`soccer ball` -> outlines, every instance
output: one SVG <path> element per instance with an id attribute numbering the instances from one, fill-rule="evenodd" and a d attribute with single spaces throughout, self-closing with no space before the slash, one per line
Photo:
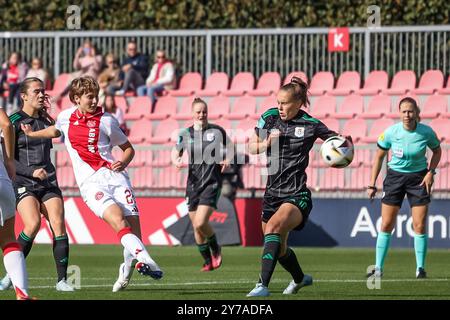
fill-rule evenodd
<path id="1" fill-rule="evenodd" d="M 335 136 L 327 139 L 322 145 L 320 149 L 320 153 L 325 163 L 331 167 L 336 168 L 343 168 L 347 166 L 352 162 L 354 155 L 354 148 L 353 143 L 349 140 L 341 136 Z"/>

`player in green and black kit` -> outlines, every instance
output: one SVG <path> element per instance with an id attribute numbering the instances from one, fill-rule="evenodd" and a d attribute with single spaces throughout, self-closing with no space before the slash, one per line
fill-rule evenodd
<path id="1" fill-rule="evenodd" d="M 287 247 L 287 240 L 290 230 L 301 230 L 304 226 L 312 208 L 311 193 L 306 186 L 307 177 L 305 172 L 309 161 L 309 153 L 316 139 L 321 137 L 322 141 L 339 134 L 328 129 L 323 123 L 307 114 L 301 108 L 309 104 L 307 93 L 307 84 L 297 77 L 293 77 L 290 83 L 283 86 L 277 94 L 278 108 L 271 108 L 263 114 L 259 120 L 253 136 L 250 142 L 250 152 L 254 154 L 266 152 L 268 160 L 268 180 L 263 202 L 262 223 L 262 228 L 264 236 L 264 246 L 261 264 L 260 280 L 256 287 L 246 296 L 270 296 L 268 286 L 277 261 L 292 275 L 293 279 L 283 293 L 288 294 L 294 294 L 303 286 L 312 284 L 312 277 L 303 273 L 293 250 Z"/>
<path id="2" fill-rule="evenodd" d="M 233 157 L 233 148 L 231 143 L 222 127 L 208 123 L 206 102 L 199 98 L 193 100 L 192 108 L 194 125 L 180 131 L 177 144 L 172 152 L 172 162 L 178 168 L 182 167 L 181 158 L 185 150 L 189 155 L 189 172 L 187 181 L 186 196 L 189 212 L 189 216 L 193 226 L 196 243 L 204 260 L 202 271 L 211 271 L 220 267 L 222 260 L 221 249 L 217 241 L 214 231 L 209 223 L 209 218 L 214 210 L 217 209 L 217 202 L 219 198 L 222 184 L 222 172 L 230 163 L 225 157 Z"/>
<path id="3" fill-rule="evenodd" d="M 377 144 L 379 148 L 374 160 L 371 178 L 371 183 L 367 188 L 369 198 L 373 199 L 377 191 L 376 182 L 383 160 L 390 149 L 392 153 L 392 157 L 388 164 L 388 170 L 383 185 L 382 207 L 381 211 L 382 219 L 381 230 L 378 235 L 376 247 L 376 262 L 375 269 L 370 272 L 368 276 L 374 275 L 381 278 L 383 272 L 384 262 L 390 243 L 391 233 L 394 227 L 397 215 L 406 194 L 412 211 L 413 227 L 415 233 L 414 243 L 417 266 L 416 273 L 416 278 L 426 278 L 425 261 L 427 246 L 427 235 L 425 231 L 425 224 L 435 171 L 441 157 L 440 143 L 431 127 L 420 123 L 419 109 L 415 100 L 408 97 L 400 101 L 399 106 L 401 123 L 393 125 L 387 129 L 380 136 Z M 426 152 L 427 147 L 433 151 L 429 166 L 427 165 Z"/>

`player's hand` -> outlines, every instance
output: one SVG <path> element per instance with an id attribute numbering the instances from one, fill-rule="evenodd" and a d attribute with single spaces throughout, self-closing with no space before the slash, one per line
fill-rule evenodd
<path id="1" fill-rule="evenodd" d="M 377 189 L 367 188 L 367 194 L 371 202 L 373 201 L 377 191 Z"/>
<path id="2" fill-rule="evenodd" d="M 175 163 L 174 162 L 175 167 L 179 170 L 181 170 L 182 166 L 182 159 L 181 157 L 177 157 Z"/>
<path id="3" fill-rule="evenodd" d="M 48 175 L 45 169 L 42 168 L 34 170 L 33 175 L 33 177 L 38 179 L 42 181 L 47 179 L 48 177 Z"/>
<path id="4" fill-rule="evenodd" d="M 270 147 L 275 140 L 279 139 L 281 132 L 279 130 L 275 129 L 276 130 L 272 130 L 267 139 L 266 142 L 267 147 Z"/>
<path id="5" fill-rule="evenodd" d="M 32 125 L 26 124 L 21 123 L 21 127 L 22 131 L 26 134 L 25 135 L 29 136 L 32 131 L 33 133 L 31 126 Z"/>
<path id="6" fill-rule="evenodd" d="M 5 161 L 5 167 L 9 177 L 12 181 L 14 181 L 16 176 L 15 162 L 14 159 L 9 159 Z"/>
<path id="7" fill-rule="evenodd" d="M 115 161 L 111 166 L 111 170 L 112 170 L 116 172 L 118 172 L 123 171 L 126 167 L 126 165 L 121 161 Z"/>
<path id="8" fill-rule="evenodd" d="M 434 182 L 434 175 L 430 172 L 428 172 L 423 179 L 420 185 L 421 186 L 425 186 L 428 195 L 432 194 L 431 193 L 431 189 Z"/>
<path id="9" fill-rule="evenodd" d="M 228 160 L 222 160 L 224 161 L 220 162 L 221 167 L 222 165 L 221 172 L 222 174 L 230 165 L 230 164 Z"/>

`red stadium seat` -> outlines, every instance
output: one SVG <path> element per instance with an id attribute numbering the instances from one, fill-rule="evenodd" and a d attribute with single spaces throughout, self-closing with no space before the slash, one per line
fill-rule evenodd
<path id="1" fill-rule="evenodd" d="M 142 143 L 151 135 L 152 129 L 152 122 L 146 119 L 141 119 L 136 121 L 135 121 L 131 127 L 130 132 L 128 138 L 131 143 Z"/>
<path id="2" fill-rule="evenodd" d="M 371 99 L 369 103 L 366 111 L 360 115 L 361 118 L 368 119 L 377 119 L 391 113 L 391 99 L 390 97 L 386 95 L 380 94 L 381 95 L 376 95 Z"/>
<path id="3" fill-rule="evenodd" d="M 368 76 L 365 80 L 363 88 L 356 91 L 356 93 L 363 95 L 373 95 L 377 94 L 381 91 L 387 89 L 388 85 L 388 81 L 389 81 L 387 72 L 385 71 L 379 71 L 375 70 L 377 71 L 371 71 Z"/>
<path id="4" fill-rule="evenodd" d="M 151 113 L 151 101 L 149 97 L 145 96 L 137 96 L 139 97 L 135 97 L 129 108 L 127 113 L 124 116 L 125 120 L 137 120 L 143 118 Z"/>
<path id="5" fill-rule="evenodd" d="M 416 76 L 414 72 L 410 70 L 404 70 L 396 73 L 393 78 L 392 83 L 390 88 L 381 92 L 391 95 L 400 95 L 404 94 L 408 91 L 414 90 L 416 85 Z"/>
<path id="6" fill-rule="evenodd" d="M 238 124 L 235 131 L 232 134 L 232 140 L 238 143 L 244 143 L 248 141 L 253 134 L 256 123 L 255 120 L 247 118 L 248 119 L 241 120 Z"/>
<path id="7" fill-rule="evenodd" d="M 124 114 L 127 112 L 128 106 L 127 102 L 125 98 L 126 97 L 120 96 L 115 96 L 114 99 L 116 105 L 122 110 Z"/>
<path id="8" fill-rule="evenodd" d="M 300 71 L 296 71 L 289 73 L 285 78 L 283 84 L 284 85 L 290 82 L 293 76 L 297 77 L 301 79 L 306 83 L 308 83 L 308 78 L 306 74 L 304 72 Z"/>
<path id="9" fill-rule="evenodd" d="M 342 130 L 342 135 L 346 136 L 351 135 L 354 143 L 355 143 L 359 142 L 362 138 L 366 137 L 367 131 L 367 125 L 365 120 L 363 119 L 355 118 L 357 119 L 351 119 L 345 122 L 344 126 Z"/>
<path id="10" fill-rule="evenodd" d="M 129 165 L 131 167 L 140 167 L 146 165 L 151 165 L 153 160 L 152 157 L 152 151 L 138 148 L 136 148 L 135 153 L 135 155 Z M 113 155 L 114 159 L 121 159 L 123 151 L 119 148 L 114 148 L 113 151 Z"/>
<path id="11" fill-rule="evenodd" d="M 325 72 L 319 72 L 314 75 L 311 81 L 310 87 L 309 90 L 311 94 L 312 95 L 322 95 L 326 92 L 333 90 L 334 84 L 334 77 L 332 73 L 327 71 L 323 71 Z"/>
<path id="12" fill-rule="evenodd" d="M 229 98 L 224 96 L 216 96 L 211 99 L 208 104 L 208 118 L 211 119 L 217 119 L 222 116 L 229 113 L 230 109 Z"/>
<path id="13" fill-rule="evenodd" d="M 351 176 L 348 177 L 346 185 L 346 189 L 366 191 L 367 187 L 370 183 L 371 175 L 371 168 L 366 166 L 361 166 L 352 169 Z"/>
<path id="14" fill-rule="evenodd" d="M 440 70 L 428 70 L 424 73 L 423 73 L 420 79 L 418 88 L 413 90 L 412 89 L 412 93 L 419 94 L 432 94 L 433 92 L 443 88 L 444 84 L 444 76 Z"/>
<path id="15" fill-rule="evenodd" d="M 70 99 L 69 95 L 67 95 L 63 97 L 61 101 L 60 99 L 60 109 L 63 110 L 68 109 L 74 106 L 74 103 L 71 102 Z"/>
<path id="16" fill-rule="evenodd" d="M 70 84 L 71 79 L 71 75 L 68 73 L 63 73 L 59 75 L 58 76 L 54 83 L 52 90 L 46 90 L 46 93 L 53 97 L 63 92 L 66 87 Z"/>
<path id="17" fill-rule="evenodd" d="M 248 116 L 255 115 L 256 113 L 256 100 L 254 97 L 250 96 L 241 96 L 243 97 L 238 97 L 235 101 L 234 105 L 233 105 L 231 113 L 225 114 L 224 117 L 231 120 L 238 120 L 243 119 Z"/>
<path id="18" fill-rule="evenodd" d="M 438 138 L 442 141 L 450 142 L 450 119 L 441 118 L 437 118 L 430 121 L 429 125 L 435 132 Z"/>
<path id="19" fill-rule="evenodd" d="M 362 114 L 364 109 L 364 102 L 362 96 L 355 94 L 353 94 L 346 97 L 345 98 L 340 107 L 340 110 L 334 116 L 335 118 L 340 119 L 348 119 L 353 118 L 358 115 Z"/>
<path id="20" fill-rule="evenodd" d="M 173 118 L 177 120 L 188 120 L 192 119 L 192 103 L 195 97 L 196 96 L 192 96 L 188 97 L 185 97 L 182 102 L 181 108 L 177 113 L 172 115 L 172 119 Z"/>
<path id="21" fill-rule="evenodd" d="M 433 186 L 433 190 L 438 191 L 450 191 L 450 166 L 448 166 L 438 169 L 437 173 L 435 176 L 435 181 Z"/>
<path id="22" fill-rule="evenodd" d="M 153 168 L 150 166 L 146 166 L 144 167 L 136 168 L 133 170 L 129 172 L 133 188 L 140 189 L 150 188 L 154 187 L 154 185 Z"/>
<path id="23" fill-rule="evenodd" d="M 146 114 L 146 118 L 152 120 L 162 120 L 167 118 L 171 115 L 175 115 L 177 112 L 177 102 L 175 98 L 171 96 L 164 96 L 157 99 L 153 112 L 149 114 Z"/>
<path id="24" fill-rule="evenodd" d="M 271 108 L 277 108 L 278 106 L 278 104 L 277 99 L 275 95 L 273 95 L 266 97 L 260 104 L 260 106 L 256 113 L 250 117 L 254 119 L 259 119 L 264 112 Z"/>
<path id="25" fill-rule="evenodd" d="M 232 125 L 230 121 L 227 119 L 221 118 L 219 119 L 214 121 L 214 125 L 215 124 L 223 128 L 226 132 L 228 136 L 231 136 L 232 129 Z"/>
<path id="26" fill-rule="evenodd" d="M 447 110 L 447 96 L 439 95 L 430 95 L 426 101 L 424 106 L 420 113 L 420 117 L 425 119 L 430 118 L 428 119 L 433 119 L 438 117 L 442 115 L 442 116 L 446 116 L 449 114 Z"/>
<path id="27" fill-rule="evenodd" d="M 344 170 L 340 169 L 330 168 L 326 168 L 322 173 L 319 179 L 319 188 L 322 190 L 340 190 L 344 189 L 345 183 Z"/>
<path id="28" fill-rule="evenodd" d="M 307 177 L 307 185 L 310 189 L 315 190 L 317 190 L 319 187 L 318 173 L 319 173 L 318 169 L 313 167 L 307 167 L 306 172 L 305 170 Z"/>
<path id="29" fill-rule="evenodd" d="M 62 188 L 74 188 L 77 186 L 72 166 L 70 165 L 66 166 L 56 167 L 56 174 L 58 181 L 59 187 Z"/>
<path id="30" fill-rule="evenodd" d="M 179 86 L 180 87 L 176 90 L 168 90 L 168 94 L 172 96 L 189 96 L 201 90 L 202 88 L 202 78 L 199 72 L 189 72 L 185 74 L 181 78 Z"/>
<path id="31" fill-rule="evenodd" d="M 385 129 L 394 124 L 394 121 L 391 119 L 378 119 L 373 122 L 369 133 L 367 137 L 364 137 L 360 140 L 365 143 L 373 143 L 377 142 L 379 136 L 383 133 Z"/>
<path id="32" fill-rule="evenodd" d="M 446 87 L 438 90 L 438 93 L 441 94 L 445 94 L 450 95 L 450 75 L 447 79 L 447 83 Z"/>
<path id="33" fill-rule="evenodd" d="M 255 96 L 267 96 L 271 94 L 275 93 L 279 90 L 280 86 L 281 80 L 280 74 L 277 72 L 266 72 L 261 75 L 261 76 L 258 81 L 256 89 L 249 92 L 250 95 Z"/>
<path id="34" fill-rule="evenodd" d="M 153 155 L 152 164 L 155 167 L 166 167 L 172 165 L 171 162 L 171 150 L 174 145 L 174 143 L 169 143 L 168 145 L 167 143 L 167 148 L 163 146 L 162 147 L 161 149 L 157 149 L 152 151 L 152 157 Z M 183 153 L 187 155 L 187 152 Z"/>
<path id="35" fill-rule="evenodd" d="M 339 120 L 338 120 L 334 118 L 326 118 L 321 120 L 329 129 L 338 133 L 340 132 L 340 129 Z M 316 141 L 319 142 L 320 140 L 320 139 Z"/>
<path id="36" fill-rule="evenodd" d="M 315 102 L 314 106 L 312 108 L 311 115 L 317 118 L 322 119 L 330 116 L 334 116 L 336 113 L 336 101 L 335 97 L 326 95 L 323 95 L 318 98 Z"/>
<path id="37" fill-rule="evenodd" d="M 248 72 L 239 72 L 234 76 L 229 90 L 223 92 L 224 95 L 229 96 L 240 96 L 247 92 L 249 92 L 253 90 L 255 82 L 255 79 L 252 73 Z"/>
<path id="38" fill-rule="evenodd" d="M 360 89 L 361 80 L 359 72 L 355 71 L 346 71 L 342 73 L 338 79 L 335 89 L 330 91 L 329 93 L 333 95 L 347 95 Z"/>
<path id="39" fill-rule="evenodd" d="M 229 78 L 227 74 L 223 72 L 214 72 L 207 78 L 206 82 L 205 87 L 203 90 L 197 91 L 196 95 L 201 96 L 215 96 L 227 90 L 228 90 L 229 80 Z"/>
<path id="40" fill-rule="evenodd" d="M 153 144 L 162 144 L 170 142 L 170 141 L 175 142 L 177 138 L 179 130 L 179 126 L 177 121 L 173 119 L 167 119 L 160 122 L 157 126 L 152 136 L 151 137 L 147 137 L 146 141 Z"/>
<path id="41" fill-rule="evenodd" d="M 69 155 L 68 151 L 64 148 L 60 150 L 59 150 L 55 153 L 56 159 L 56 166 L 59 167 L 66 166 L 70 166 L 71 164 L 70 156 Z"/>

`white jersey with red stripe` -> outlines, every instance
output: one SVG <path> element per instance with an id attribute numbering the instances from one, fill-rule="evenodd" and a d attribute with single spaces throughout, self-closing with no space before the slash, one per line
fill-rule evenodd
<path id="1" fill-rule="evenodd" d="M 121 145 L 128 141 L 126 136 L 119 127 L 117 120 L 110 113 L 104 113 L 101 107 L 98 107 L 96 111 L 92 114 L 82 114 L 76 107 L 72 107 L 61 112 L 58 116 L 55 126 L 64 136 L 64 141 L 71 159 L 74 173 L 78 186 L 81 187 L 84 181 L 92 175 L 99 169 L 104 167 L 109 169 L 114 160 L 111 150 L 114 146 Z"/>

